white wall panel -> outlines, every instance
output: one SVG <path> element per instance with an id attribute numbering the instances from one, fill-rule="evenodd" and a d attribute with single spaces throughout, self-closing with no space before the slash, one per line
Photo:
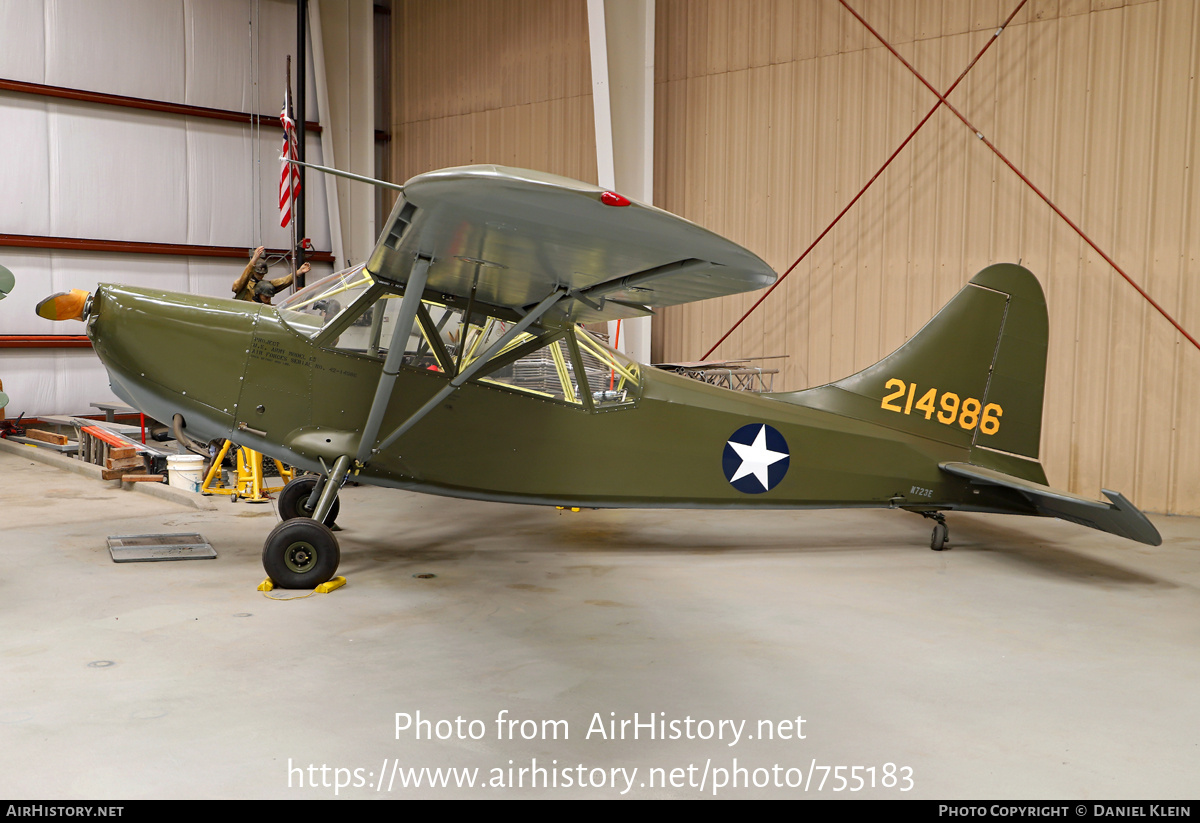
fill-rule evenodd
<path id="1" fill-rule="evenodd" d="M 186 55 L 185 102 L 192 105 L 240 111 L 266 113 L 266 109 L 256 109 L 256 90 L 253 84 L 253 66 L 250 58 L 252 34 L 250 24 L 252 9 L 249 0 L 188 0 L 183 4 L 188 47 Z M 294 51 L 294 34 L 290 51 Z"/>
<path id="2" fill-rule="evenodd" d="M 48 104 L 46 100 L 23 95 L 0 93 L 0 188 L 5 204 L 0 210 L 3 217 L 0 230 L 6 233 L 40 235 L 50 233 L 48 138 Z"/>
<path id="3" fill-rule="evenodd" d="M 0 232 L 109 240 L 245 247 L 288 247 L 291 233 L 278 225 L 279 129 L 3 92 L 0 103 Z M 285 57 L 296 50 L 294 0 L 0 0 L 0 77 L 192 105 L 275 114 L 282 102 Z M 17 275 L 17 287 L 0 308 L 0 335 L 78 335 L 84 331 L 79 322 L 50 322 L 35 316 L 34 305 L 50 293 L 109 282 L 228 297 L 245 260 L 0 248 L 0 261 Z M 86 412 L 90 401 L 112 399 L 104 370 L 90 350 L 1 349 L 0 376 L 12 400 L 12 413 Z M 307 230 L 317 249 L 330 248 L 324 176 L 312 173 L 306 182 Z M 310 60 L 308 120 L 318 119 Z M 308 159 L 322 162 L 318 135 L 309 134 Z M 332 267 L 320 264 L 309 277 L 323 277 Z"/>
<path id="4" fill-rule="evenodd" d="M 83 412 L 83 408 L 67 410 L 57 395 L 56 367 L 58 353 L 50 350 L 16 349 L 5 353 L 3 360 L 3 373 L 0 377 L 3 381 L 4 390 L 11 398 L 4 411 L 6 418 L 15 419 L 23 413 L 28 416 L 36 415 L 35 409 L 59 408 L 68 413 Z M 95 355 L 89 350 L 80 350 L 94 361 Z"/>
<path id="5" fill-rule="evenodd" d="M 184 102 L 191 105 L 276 115 L 282 105 L 287 56 L 296 54 L 296 3 L 291 0 L 184 0 L 183 11 L 187 42 Z M 310 60 L 307 75 L 307 120 L 320 119 Z M 250 25 L 257 9 L 258 31 L 252 35 Z M 258 57 L 257 71 L 251 61 L 252 46 Z M 293 91 L 296 87 L 297 68 L 293 58 Z"/>
<path id="6" fill-rule="evenodd" d="M 139 287 L 186 292 L 188 283 L 187 258 L 164 255 L 109 254 L 102 257 L 79 252 L 56 252 L 51 259 L 54 291 L 63 291 L 73 288 L 82 288 L 92 291 L 99 283 L 113 283 Z M 81 334 L 82 326 L 76 321 L 61 321 L 61 331 L 39 333 L 58 333 Z M 236 277 L 242 268 L 236 260 L 230 260 L 232 277 Z"/>
<path id="7" fill-rule="evenodd" d="M 29 417 L 52 409 L 68 414 L 95 413 L 95 409 L 89 407 L 91 402 L 120 402 L 109 388 L 107 375 L 90 349 L 45 350 L 22 349 L 5 352 L 2 378 L 5 392 L 11 397 L 5 413 L 8 418 L 15 418 L 23 412 Z"/>
<path id="8" fill-rule="evenodd" d="M 184 63 L 182 46 L 184 33 L 183 0 L 45 0 L 45 83 L 55 85 L 172 102 L 184 102 Z"/>
<path id="9" fill-rule="evenodd" d="M 82 334 L 82 328 L 77 322 L 73 332 L 66 328 L 66 323 L 52 324 L 36 316 L 34 310 L 37 303 L 45 296 L 54 293 L 51 257 L 47 251 L 10 248 L 0 248 L 0 263 L 12 271 L 16 280 L 13 290 L 0 304 L 0 334 Z M 0 362 L 0 379 L 7 381 L 7 358 Z M 61 331 L 55 326 L 62 326 Z"/>
<path id="10" fill-rule="evenodd" d="M 275 114 L 281 107 L 287 55 L 296 55 L 295 0 L 0 0 L 0 32 L 4 35 L 0 52 L 0 78 L 47 84 L 162 101 L 263 114 Z M 307 87 L 308 120 L 319 120 L 312 65 L 308 60 Z M 257 17 L 258 29 L 252 32 L 251 24 Z M 298 68 L 293 64 L 293 89 Z"/>
<path id="11" fill-rule="evenodd" d="M 203 245 L 228 245 L 254 247 L 259 234 L 255 229 L 254 201 L 263 187 L 277 193 L 277 172 L 273 179 L 266 168 L 254 168 L 250 127 L 231 127 L 226 123 L 189 117 L 186 126 L 187 197 L 187 243 Z M 277 162 L 269 168 L 278 168 Z"/>
<path id="12" fill-rule="evenodd" d="M 51 234 L 62 236 L 155 242 L 181 242 L 187 231 L 187 189 L 186 128 L 182 118 L 156 113 L 71 102 L 50 104 L 49 129 Z"/>
<path id="13" fill-rule="evenodd" d="M 122 402 L 111 390 L 107 373 L 102 367 L 97 368 L 98 362 L 93 352 L 86 349 L 70 349 L 55 352 L 54 389 L 54 404 L 48 407 L 69 410 L 69 414 L 83 411 L 94 412 L 97 410 L 90 404 L 97 402 Z"/>
<path id="14" fill-rule="evenodd" d="M 188 258 L 186 268 L 187 292 L 225 298 L 233 297 L 231 286 L 243 269 L 246 261 L 215 258 Z M 278 275 L 272 270 L 271 277 L 283 276 L 282 268 Z"/>
<path id="15" fill-rule="evenodd" d="M 43 84 L 45 59 L 44 12 L 44 0 L 0 0 L 0 56 L 0 78 Z"/>

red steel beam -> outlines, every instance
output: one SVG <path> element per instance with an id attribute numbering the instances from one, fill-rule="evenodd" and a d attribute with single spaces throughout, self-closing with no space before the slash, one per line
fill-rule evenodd
<path id="1" fill-rule="evenodd" d="M 4 91 L 144 110 L 157 112 L 251 124 L 255 122 L 282 129 L 279 117 L 270 115 L 256 115 L 251 113 L 174 103 L 36 83 L 0 78 L 0 91 Z M 314 121 L 306 121 L 305 128 L 318 134 L 323 130 L 320 124 Z"/>
<path id="2" fill-rule="evenodd" d="M 91 341 L 85 335 L 0 335 L 0 348 L 91 348 Z"/>
<path id="3" fill-rule="evenodd" d="M 205 257 L 236 258 L 249 259 L 248 248 L 240 247 L 161 243 L 78 238 L 34 235 L 0 234 L 0 247 L 41 248 L 61 250 L 110 252 Z M 331 251 L 309 251 L 305 256 L 308 260 L 322 262 L 335 262 Z M 274 256 L 291 254 L 287 249 L 268 249 L 268 254 Z"/>
<path id="4" fill-rule="evenodd" d="M 936 111 L 944 104 L 950 106 L 945 102 L 944 95 L 937 95 L 938 101 L 929 111 L 876 172 L 831 222 L 774 283 L 700 359 L 705 360 L 753 313 L 808 255 L 855 204 L 915 136 Z M 946 91 L 946 96 L 956 88 L 1003 31 L 1028 0 L 1021 0 L 1018 4 Z"/>
<path id="5" fill-rule="evenodd" d="M 1127 282 L 1181 334 L 1199 350 L 1200 343 L 1190 334 L 1136 282 L 1043 192 L 1010 161 L 1002 152 L 955 107 L 945 99 L 946 95 L 941 94 L 860 15 L 844 0 L 838 1 L 864 26 L 928 89 L 965 125 L 1044 202 Z"/>

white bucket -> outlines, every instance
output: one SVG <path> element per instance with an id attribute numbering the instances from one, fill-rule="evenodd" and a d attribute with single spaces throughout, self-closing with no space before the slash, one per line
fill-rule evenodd
<path id="1" fill-rule="evenodd" d="M 192 454 L 167 455 L 168 481 L 170 486 L 191 492 L 199 492 L 204 480 L 203 471 L 204 457 Z"/>

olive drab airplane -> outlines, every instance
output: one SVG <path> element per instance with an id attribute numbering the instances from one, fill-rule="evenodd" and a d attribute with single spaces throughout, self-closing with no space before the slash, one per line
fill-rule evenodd
<path id="1" fill-rule="evenodd" d="M 1050 488 L 1038 459 L 1047 341 L 1044 295 L 1034 274 L 1014 264 L 984 268 L 902 348 L 856 375 L 802 392 L 738 393 L 634 363 L 589 334 L 580 324 L 646 315 L 656 308 L 766 287 L 777 275 L 755 254 L 682 218 L 589 184 L 532 171 L 485 165 L 426 172 L 397 187 L 402 191 L 368 262 L 313 283 L 275 306 L 116 285 L 51 296 L 38 305 L 43 318 L 81 318 L 119 398 L 159 420 L 171 420 L 184 443 L 226 438 L 314 473 L 291 482 L 279 495 L 280 522 L 265 540 L 262 563 L 277 586 L 308 589 L 332 578 L 340 562 L 339 542 L 330 528 L 338 511 L 338 491 L 346 480 L 463 498 L 569 507 L 796 508 L 871 507 L 903 509 L 933 519 L 932 549 L 946 547 L 946 510 L 1053 516 L 1155 546 L 1162 542 L 1153 524 L 1122 495 L 1108 491 L 1104 502 Z"/>

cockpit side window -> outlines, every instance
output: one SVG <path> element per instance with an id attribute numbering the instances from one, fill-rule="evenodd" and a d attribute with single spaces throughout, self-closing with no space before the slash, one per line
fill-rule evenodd
<path id="1" fill-rule="evenodd" d="M 534 328 L 514 336 L 484 364 L 471 380 L 593 410 L 601 410 L 635 404 L 641 391 L 640 365 L 597 340 L 580 327 Z M 297 331 L 315 339 L 316 344 L 381 359 L 387 357 L 403 298 L 375 281 L 365 269 L 358 267 L 326 278 L 296 293 L 279 306 L 280 315 Z M 467 321 L 462 307 L 423 299 L 408 334 L 400 333 L 406 347 L 402 367 L 454 374 L 460 373 L 486 354 L 507 332 L 515 321 L 475 311 Z"/>
<path id="2" fill-rule="evenodd" d="M 639 364 L 601 342 L 580 327 L 573 330 L 591 399 L 595 408 L 602 409 L 632 404 L 639 398 L 641 389 L 641 373 Z"/>

